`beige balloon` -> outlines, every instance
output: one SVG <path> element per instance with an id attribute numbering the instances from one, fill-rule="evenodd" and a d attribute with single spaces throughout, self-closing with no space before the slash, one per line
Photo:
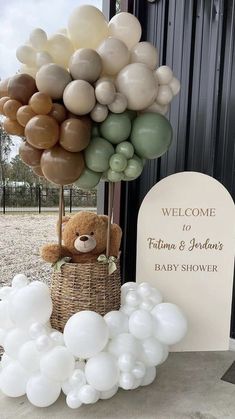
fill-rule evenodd
<path id="1" fill-rule="evenodd" d="M 49 64 L 54 62 L 52 56 L 48 53 L 50 52 L 44 51 L 39 51 L 36 56 L 36 65 L 38 69 L 42 67 L 44 65 Z"/>
<path id="2" fill-rule="evenodd" d="M 22 63 L 27 65 L 27 66 L 31 67 L 35 65 L 36 55 L 36 51 L 29 45 L 22 45 L 18 47 L 16 51 L 16 56 L 18 60 Z"/>
<path id="3" fill-rule="evenodd" d="M 105 18 L 103 14 L 100 10 L 93 6 L 89 5 L 84 5 L 75 9 L 71 15 L 68 22 L 68 29 L 69 35 L 73 43 L 76 48 L 89 48 L 96 49 L 103 39 L 108 38 L 108 25 Z"/>
<path id="4" fill-rule="evenodd" d="M 169 109 L 169 105 L 160 105 L 156 102 L 155 101 L 152 105 L 142 111 L 143 113 L 148 112 L 159 113 L 163 115 L 166 115 Z"/>
<path id="5" fill-rule="evenodd" d="M 48 40 L 46 48 L 49 53 L 52 57 L 55 63 L 63 67 L 68 68 L 68 66 L 70 58 L 74 52 L 74 48 L 69 38 L 61 34 L 56 34 L 52 36 L 51 36 Z"/>
<path id="6" fill-rule="evenodd" d="M 8 83 L 10 79 L 11 78 L 7 78 L 0 81 L 0 98 L 8 96 Z"/>
<path id="7" fill-rule="evenodd" d="M 63 98 L 64 104 L 68 110 L 76 115 L 84 115 L 90 113 L 94 107 L 96 103 L 94 88 L 87 81 L 81 80 L 74 80 L 68 84 L 64 91 Z"/>
<path id="8" fill-rule="evenodd" d="M 124 42 L 120 40 L 113 37 L 109 37 L 102 42 L 97 49 L 97 51 L 101 58 L 103 67 L 103 72 L 108 75 L 113 75 L 117 74 L 120 70 L 128 64 L 130 59 L 130 54 L 128 49 Z"/>
<path id="9" fill-rule="evenodd" d="M 180 81 L 175 77 L 173 77 L 170 82 L 169 85 L 169 86 L 171 89 L 174 96 L 178 94 L 180 90 Z"/>
<path id="10" fill-rule="evenodd" d="M 115 84 L 108 80 L 103 80 L 99 82 L 98 82 L 96 86 L 95 91 L 96 98 L 99 103 L 103 105 L 108 105 L 112 103 L 115 99 L 116 91 Z"/>
<path id="11" fill-rule="evenodd" d="M 37 68 L 35 67 L 30 67 L 25 64 L 22 64 L 20 67 L 20 73 L 25 74 L 27 74 L 33 77 L 34 79 L 36 76 L 37 72 Z"/>
<path id="12" fill-rule="evenodd" d="M 158 53 L 156 48 L 149 42 L 140 42 L 134 46 L 131 51 L 131 61 L 132 63 L 137 62 L 143 63 L 148 66 L 151 70 L 153 70 L 158 66 L 159 62 Z"/>
<path id="13" fill-rule="evenodd" d="M 71 77 L 68 71 L 56 64 L 51 63 L 43 66 L 40 69 L 37 73 L 36 78 L 36 83 L 38 90 L 49 95 L 53 99 L 60 99 L 63 97 L 63 93 L 65 88 L 71 81 Z"/>
<path id="14" fill-rule="evenodd" d="M 140 23 L 137 18 L 133 15 L 126 12 L 122 12 L 117 14 L 110 20 L 109 25 L 109 31 L 110 35 L 123 41 L 127 46 L 130 49 L 138 43 L 141 37 L 142 31 Z"/>
<path id="15" fill-rule="evenodd" d="M 107 118 L 108 114 L 108 110 L 107 106 L 97 103 L 93 109 L 90 115 L 93 121 L 98 122 L 98 123 L 102 122 Z"/>
<path id="16" fill-rule="evenodd" d="M 45 31 L 43 29 L 39 28 L 36 28 L 32 30 L 29 37 L 30 42 L 34 49 L 38 50 L 42 50 L 45 48 L 47 41 L 47 35 Z"/>
<path id="17" fill-rule="evenodd" d="M 152 71 L 144 64 L 140 63 L 132 63 L 127 66 L 121 70 L 117 77 L 116 82 L 117 90 L 126 96 L 127 100 L 127 105 L 128 109 L 133 110 L 141 110 L 146 108 L 152 104 L 155 100 L 157 95 L 157 90 L 156 81 Z"/>
<path id="18" fill-rule="evenodd" d="M 169 66 L 163 65 L 165 66 L 160 66 L 155 72 L 158 82 L 160 85 L 164 85 L 169 84 L 173 77 L 173 73 L 171 68 Z"/>
<path id="19" fill-rule="evenodd" d="M 117 92 L 115 96 L 115 98 L 113 102 L 109 105 L 108 106 L 109 110 L 114 113 L 121 113 L 125 111 L 127 107 L 127 99 L 125 95 L 121 93 Z"/>
<path id="20" fill-rule="evenodd" d="M 73 79 L 85 80 L 91 83 L 95 82 L 99 78 L 102 68 L 102 62 L 100 57 L 98 53 L 91 49 L 87 48 L 78 49 L 71 57 L 69 64 L 69 69 Z"/>
<path id="21" fill-rule="evenodd" d="M 173 94 L 171 88 L 167 85 L 160 85 L 158 89 L 157 97 L 156 98 L 156 102 L 161 105 L 167 105 L 171 102 L 173 98 Z"/>

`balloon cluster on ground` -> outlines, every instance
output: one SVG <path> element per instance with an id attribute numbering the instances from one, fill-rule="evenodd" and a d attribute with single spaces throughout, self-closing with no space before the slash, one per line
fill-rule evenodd
<path id="1" fill-rule="evenodd" d="M 71 408 L 77 408 L 84 404 L 91 404 L 101 399 L 108 399 L 115 395 L 119 387 L 125 390 L 130 390 L 151 384 L 156 376 L 156 367 L 165 361 L 168 355 L 168 346 L 179 342 L 187 332 L 187 322 L 182 312 L 175 304 L 163 303 L 161 293 L 146 283 L 138 284 L 131 282 L 122 285 L 122 304 L 119 311 L 111 311 L 103 317 L 92 311 L 82 311 L 75 314 L 66 323 L 63 334 L 51 327 L 50 318 L 53 309 L 49 288 L 45 284 L 38 281 L 29 282 L 25 275 L 19 274 L 13 278 L 12 287 L 3 287 L 0 291 L 0 344 L 5 349 L 0 365 L 0 390 L 9 397 L 18 397 L 26 394 L 30 402 L 37 407 L 47 407 L 55 402 L 62 391 L 66 396 L 66 403 Z"/>
<path id="2" fill-rule="evenodd" d="M 49 38 L 43 29 L 37 28 L 31 32 L 28 41 L 17 49 L 16 56 L 21 64 L 20 73 L 0 82 L 0 113 L 6 117 L 2 125 L 8 134 L 25 137 L 18 151 L 23 162 L 31 167 L 35 173 L 58 185 L 70 184 L 77 181 L 78 186 L 89 189 L 97 185 L 101 178 L 111 182 L 135 180 L 142 172 L 145 160 L 159 157 L 167 151 L 173 138 L 171 126 L 165 115 L 173 98 L 179 92 L 180 84 L 168 66 L 159 66 L 157 49 L 150 42 L 140 42 L 142 30 L 138 19 L 133 15 L 123 12 L 116 15 L 108 23 L 100 10 L 90 5 L 84 5 L 74 10 L 69 19 L 67 28 L 60 30 Z"/>

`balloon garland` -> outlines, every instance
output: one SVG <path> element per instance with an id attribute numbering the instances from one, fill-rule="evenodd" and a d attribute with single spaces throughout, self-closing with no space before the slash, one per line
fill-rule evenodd
<path id="1" fill-rule="evenodd" d="M 179 342 L 187 332 L 187 322 L 182 312 L 175 304 L 163 303 L 161 293 L 147 283 L 138 284 L 131 282 L 124 284 L 121 290 L 122 304 L 119 311 L 111 311 L 103 317 L 92 311 L 82 311 L 75 314 L 66 323 L 63 334 L 52 328 L 49 321 L 52 311 L 52 302 L 49 288 L 44 283 L 37 281 L 30 282 L 24 274 L 18 274 L 13 279 L 11 287 L 3 287 L 0 291 L 0 344 L 5 348 L 0 365 L 0 390 L 9 397 L 19 397 L 25 395 L 32 404 L 38 407 L 47 407 L 54 403 L 62 391 L 65 395 L 67 405 L 74 409 L 84 404 L 92 404 L 101 399 L 109 399 L 115 395 L 119 387 L 125 390 L 131 390 L 152 383 L 156 375 L 156 367 L 164 362 L 168 355 L 168 346 Z"/>
<path id="2" fill-rule="evenodd" d="M 19 149 L 19 155 L 24 163 L 33 168 L 35 173 L 58 185 L 75 183 L 79 188 L 88 189 L 95 187 L 101 179 L 109 182 L 132 181 L 141 175 L 146 159 L 156 159 L 168 150 L 172 140 L 172 127 L 165 116 L 173 98 L 180 91 L 180 84 L 168 66 L 159 66 L 158 51 L 151 43 L 140 41 L 142 31 L 140 23 L 137 18 L 129 13 L 122 12 L 114 16 L 108 23 L 101 11 L 91 5 L 84 5 L 74 10 L 68 21 L 68 26 L 49 37 L 43 29 L 37 27 L 30 33 L 27 43 L 18 47 L 15 55 L 21 64 L 20 73 L 0 82 L 0 113 L 6 117 L 2 124 L 7 133 L 20 136 L 24 139 Z"/>

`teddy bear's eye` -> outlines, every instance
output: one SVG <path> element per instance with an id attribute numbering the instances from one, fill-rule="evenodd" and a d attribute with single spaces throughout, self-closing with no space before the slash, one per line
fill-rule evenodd
<path id="1" fill-rule="evenodd" d="M 90 234 L 91 236 L 94 235 L 94 232 L 91 232 Z"/>
<path id="2" fill-rule="evenodd" d="M 76 236 L 79 236 L 80 235 L 79 232 L 76 232 Z"/>

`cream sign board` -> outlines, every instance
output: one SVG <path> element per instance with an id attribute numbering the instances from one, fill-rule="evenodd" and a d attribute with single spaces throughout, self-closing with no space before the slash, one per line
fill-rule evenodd
<path id="1" fill-rule="evenodd" d="M 227 190 L 216 180 L 206 175 L 195 172 L 182 172 L 165 178 L 153 187 L 146 196 L 139 211 L 137 241 L 137 282 L 148 282 L 160 290 L 164 296 L 164 300 L 179 305 L 187 316 L 189 330 L 187 336 L 172 350 L 185 351 L 227 350 L 229 346 L 229 340 L 234 262 L 235 236 L 235 213 L 233 201 Z"/>

